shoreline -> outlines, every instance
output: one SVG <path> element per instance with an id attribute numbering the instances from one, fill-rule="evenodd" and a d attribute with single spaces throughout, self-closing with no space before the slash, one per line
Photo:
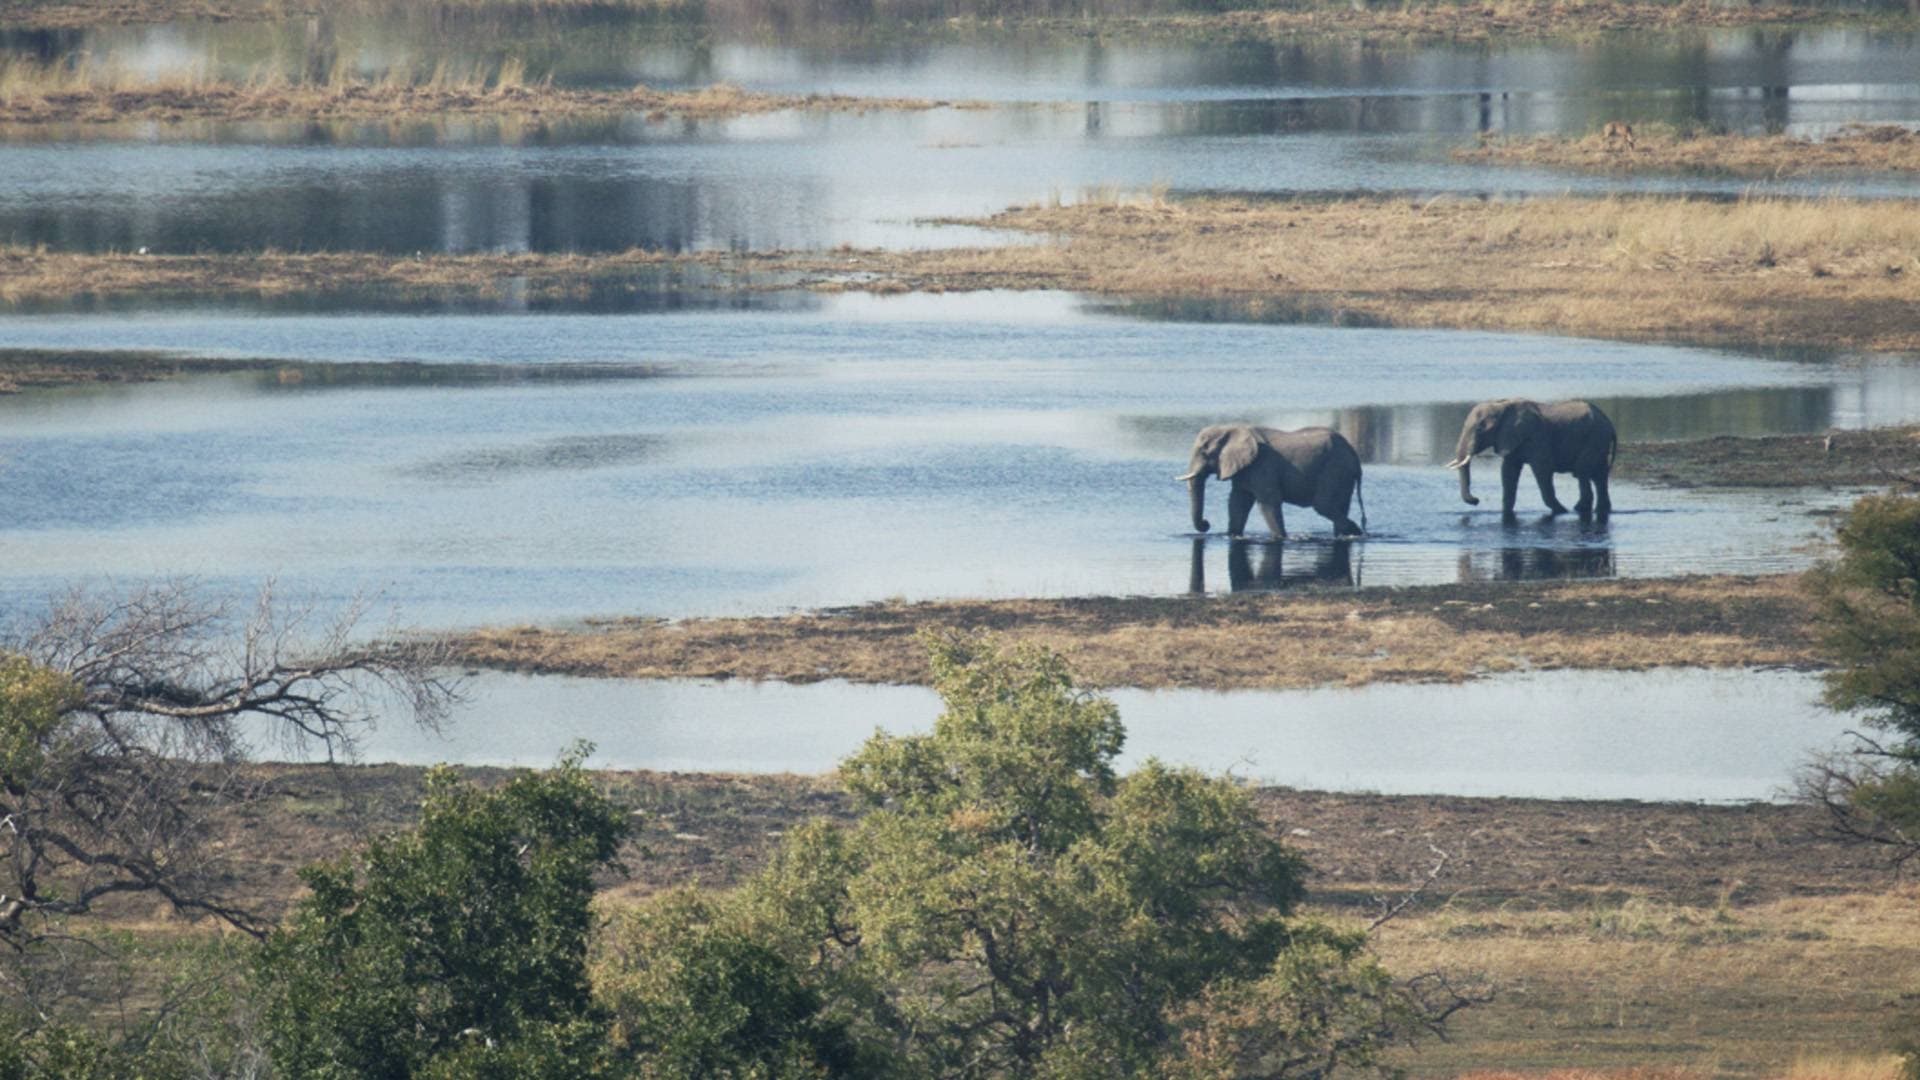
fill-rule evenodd
<path id="1" fill-rule="evenodd" d="M 1762 179 L 1814 175 L 1898 174 L 1920 172 L 1920 132 L 1900 125 L 1853 125 L 1818 141 L 1786 135 L 1679 134 L 1655 125 L 1639 125 L 1633 145 L 1594 134 L 1579 137 L 1551 136 L 1484 138 L 1476 144 L 1452 151 L 1453 161 L 1471 164 L 1556 168 L 1625 175 L 1643 171 L 1746 177 Z"/>
<path id="2" fill-rule="evenodd" d="M 1920 214 L 1908 200 L 1754 198 L 1727 203 L 1657 197 L 1545 197 L 1494 201 L 1365 197 L 1337 199 L 1143 198 L 1015 208 L 989 216 L 932 222 L 1025 234 L 1038 243 L 959 249 L 574 254 L 390 255 L 373 253 L 79 254 L 0 246 L 0 302 L 21 303 L 121 296 L 220 298 L 350 295 L 376 286 L 395 297 L 452 302 L 501 296 L 509 285 L 530 300 L 559 300 L 629 286 L 637 275 L 698 267 L 720 288 L 875 293 L 1054 289 L 1145 302 L 1188 301 L 1230 305 L 1251 321 L 1543 333 L 1600 339 L 1781 351 L 1920 353 Z"/>
<path id="3" fill-rule="evenodd" d="M 1198 597 L 1126 597 L 888 602 L 778 616 L 600 621 L 581 629 L 523 626 L 480 629 L 448 637 L 452 664 L 508 672 L 625 678 L 737 679 L 806 683 L 838 678 L 857 683 L 925 685 L 929 678 L 918 634 L 928 630 L 990 631 L 1015 640 L 1039 641 L 1067 656 L 1083 684 L 1094 688 L 1293 689 L 1389 682 L 1455 682 L 1526 670 L 1645 670 L 1659 667 L 1818 669 L 1799 575 L 1693 577 L 1440 585 Z M 1278 670 L 1270 658 L 1275 641 L 1294 642 L 1294 663 Z"/>
<path id="4" fill-rule="evenodd" d="M 940 108 L 986 108 L 982 103 L 910 98 L 874 98 L 835 94 L 771 94 L 720 83 L 697 91 L 657 91 L 642 85 L 627 91 L 574 89 L 511 82 L 497 76 L 447 84 L 350 81 L 313 84 L 268 80 L 252 83 L 210 82 L 89 84 L 55 71 L 44 76 L 45 86 L 35 86 L 31 75 L 15 80 L 22 84 L 0 97 L 0 127 L 25 128 L 55 124 L 105 124 L 136 121 L 170 123 L 194 120 L 265 121 L 401 120 L 456 116 L 516 116 L 567 118 L 592 115 L 638 115 L 653 121 L 668 119 L 715 120 L 781 111 L 828 112 L 925 111 Z"/>

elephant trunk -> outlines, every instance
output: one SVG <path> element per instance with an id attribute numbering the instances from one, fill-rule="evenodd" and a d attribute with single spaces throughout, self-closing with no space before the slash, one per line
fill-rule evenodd
<path id="1" fill-rule="evenodd" d="M 1201 469 L 1192 473 L 1186 478 L 1189 486 L 1191 520 L 1195 532 L 1206 533 L 1211 525 L 1204 515 L 1204 500 L 1207 477 L 1205 470 Z"/>
<path id="2" fill-rule="evenodd" d="M 1480 448 L 1477 429 L 1474 419 L 1471 415 L 1463 429 L 1456 447 L 1456 454 L 1449 467 L 1457 470 L 1459 475 L 1460 495 L 1463 501 L 1469 505 L 1478 505 L 1479 500 L 1471 494 L 1471 459 Z"/>

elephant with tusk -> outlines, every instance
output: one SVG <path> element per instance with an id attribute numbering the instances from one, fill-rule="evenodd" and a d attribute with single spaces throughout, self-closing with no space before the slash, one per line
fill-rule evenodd
<path id="1" fill-rule="evenodd" d="M 1480 502 L 1471 492 L 1471 457 L 1490 448 L 1502 457 L 1503 513 L 1512 517 L 1522 468 L 1531 467 L 1546 506 L 1553 514 L 1565 513 L 1567 508 L 1556 498 L 1552 477 L 1557 472 L 1571 472 L 1579 482 L 1580 497 L 1575 509 L 1582 515 L 1611 513 L 1608 479 L 1618 444 L 1613 423 L 1599 408 L 1581 400 L 1546 404 L 1518 398 L 1484 402 L 1472 408 L 1463 426 L 1450 468 L 1458 471 L 1461 499 L 1471 506 Z"/>
<path id="2" fill-rule="evenodd" d="M 1335 536 L 1362 535 L 1365 521 L 1364 496 L 1360 496 L 1361 524 L 1356 524 L 1348 515 L 1352 499 L 1361 492 L 1361 460 L 1351 444 L 1337 432 L 1325 427 L 1286 431 L 1248 425 L 1214 425 L 1200 431 L 1193 445 L 1188 473 L 1176 478 L 1188 484 L 1193 528 L 1204 533 L 1211 527 L 1203 514 L 1206 479 L 1211 474 L 1230 482 L 1228 535 L 1241 536 L 1253 505 L 1258 504 L 1275 538 L 1286 537 L 1282 505 L 1310 506 L 1334 524 Z"/>

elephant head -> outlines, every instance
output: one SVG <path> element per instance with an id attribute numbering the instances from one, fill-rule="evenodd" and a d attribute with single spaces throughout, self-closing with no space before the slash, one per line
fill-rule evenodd
<path id="1" fill-rule="evenodd" d="M 1532 439 L 1541 422 L 1540 410 L 1537 403 L 1519 398 L 1480 403 L 1471 410 L 1462 427 L 1454 460 L 1448 463 L 1449 468 L 1458 470 L 1461 497 L 1468 505 L 1478 505 L 1479 501 L 1471 492 L 1471 457 L 1491 447 L 1502 457 L 1513 453 Z"/>
<path id="2" fill-rule="evenodd" d="M 1244 425 L 1216 425 L 1203 429 L 1196 437 L 1192 450 L 1188 472 L 1176 478 L 1189 484 L 1192 525 L 1197 532 L 1207 532 L 1211 524 L 1204 518 L 1204 495 L 1207 475 L 1211 473 L 1226 480 L 1253 463 L 1265 442 L 1254 428 Z"/>

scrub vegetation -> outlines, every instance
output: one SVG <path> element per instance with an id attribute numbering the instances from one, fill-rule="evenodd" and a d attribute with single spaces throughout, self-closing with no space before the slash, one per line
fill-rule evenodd
<path id="1" fill-rule="evenodd" d="M 951 1077 L 1302 1077 L 1385 1065 L 1385 1056 L 1488 996 L 1439 969 L 1395 978 L 1368 946 L 1393 910 L 1364 925 L 1302 912 L 1306 863 L 1269 828 L 1251 792 L 1232 781 L 1149 761 L 1122 777 L 1114 767 L 1125 733 L 1112 703 L 1078 690 L 1058 655 L 975 637 L 925 638 L 945 710 L 929 735 L 874 736 L 840 771 L 855 808 L 852 821 L 809 820 L 783 835 L 763 866 L 729 892 L 682 890 L 593 912 L 596 875 L 612 870 L 635 822 L 581 770 L 579 747 L 554 769 L 483 790 L 445 768 L 427 772 L 418 824 L 302 870 L 306 895 L 271 929 L 245 907 L 205 901 L 221 883 L 169 873 L 162 859 L 79 860 L 105 812 L 124 813 L 120 791 L 174 770 L 167 738 L 120 716 L 167 721 L 211 708 L 193 689 L 155 690 L 132 669 L 71 664 L 60 649 L 10 655 L 0 673 L 0 785 L 14 824 L 8 916 L 0 925 L 0 973 L 13 991 L 0 1006 L 0 1070 L 15 1078 L 258 1075 L 267 1060 L 286 1077 L 613 1077 L 798 1076 Z M 185 1022 L 164 986 L 119 1033 L 67 951 L 104 913 L 43 885 L 102 873 L 161 893 L 178 913 L 207 915 L 265 939 L 245 964 L 212 973 L 227 993 Z M 340 730 L 326 699 L 285 678 L 223 710 Z M 233 802 L 169 782 L 142 794 L 148 821 Z M 92 741 L 89 724 L 109 729 L 119 765 L 76 785 L 66 760 Z M 165 650 L 187 642 L 143 612 L 134 624 Z M 65 975 L 60 996 L 19 994 Z"/>
<path id="2" fill-rule="evenodd" d="M 1633 145 L 1597 133 L 1579 138 L 1556 136 L 1482 139 L 1477 145 L 1453 151 L 1454 159 L 1472 163 L 1538 166 L 1608 172 L 1655 171 L 1705 173 L 1766 178 L 1823 173 L 1920 172 L 1920 132 L 1896 125 L 1853 125 L 1825 138 L 1811 139 L 1781 134 L 1759 135 L 1678 131 L 1669 127 L 1644 124 L 1635 126 Z"/>

